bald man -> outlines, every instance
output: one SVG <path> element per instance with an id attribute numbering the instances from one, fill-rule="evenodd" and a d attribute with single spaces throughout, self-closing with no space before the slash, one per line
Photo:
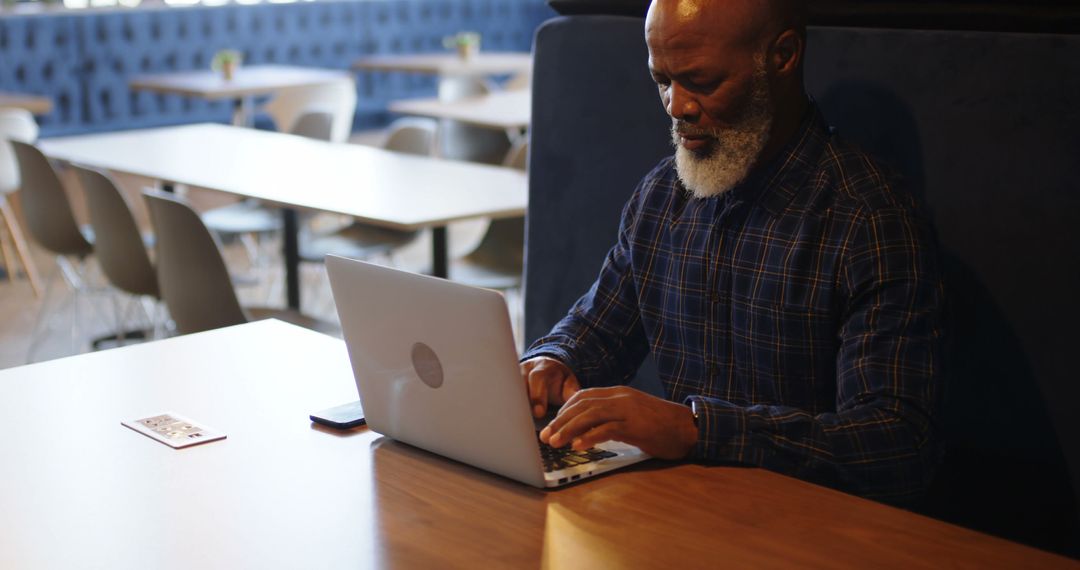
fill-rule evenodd
<path id="1" fill-rule="evenodd" d="M 806 36 L 802 4 L 791 0 L 653 0 L 645 24 L 650 69 L 671 122 L 675 155 L 662 161 L 642 180 L 623 212 L 619 235 L 594 284 L 547 336 L 537 340 L 523 356 L 522 370 L 537 418 L 551 406 L 562 406 L 539 436 L 546 444 L 584 449 L 609 439 L 629 443 L 658 458 L 764 467 L 869 497 L 901 504 L 918 497 L 928 482 L 936 460 L 932 415 L 939 389 L 942 291 L 935 243 L 929 225 L 912 196 L 893 182 L 873 160 L 836 137 L 803 89 L 802 64 Z M 661 399 L 625 386 L 648 353 L 653 355 L 668 397 Z"/>

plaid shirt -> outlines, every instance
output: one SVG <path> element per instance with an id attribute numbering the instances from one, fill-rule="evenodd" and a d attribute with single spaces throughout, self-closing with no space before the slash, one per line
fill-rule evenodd
<path id="1" fill-rule="evenodd" d="M 570 366 L 585 387 L 628 383 L 650 350 L 670 400 L 698 406 L 699 439 L 691 457 L 703 462 L 735 462 L 763 467 L 862 495 L 898 503 L 913 499 L 925 488 L 935 463 L 931 417 L 940 383 L 942 293 L 935 239 L 911 196 L 893 186 L 875 163 L 834 136 L 814 106 L 793 139 L 774 161 L 725 194 L 704 200 L 692 197 L 677 179 L 673 158 L 664 159 L 640 184 L 624 210 L 617 243 L 608 254 L 597 281 L 547 336 L 537 340 L 522 359 L 549 354 Z"/>

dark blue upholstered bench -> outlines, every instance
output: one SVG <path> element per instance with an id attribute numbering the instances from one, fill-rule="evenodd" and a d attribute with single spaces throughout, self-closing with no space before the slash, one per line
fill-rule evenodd
<path id="1" fill-rule="evenodd" d="M 228 121 L 229 103 L 133 92 L 126 86 L 131 75 L 206 68 L 217 50 L 228 48 L 241 50 L 250 64 L 277 63 L 347 69 L 355 58 L 369 54 L 443 51 L 442 37 L 466 29 L 482 32 L 484 50 L 529 50 L 535 28 L 552 13 L 542 0 L 331 0 L 290 4 L 269 4 L 37 14 L 0 16 L 0 89 L 50 95 L 56 100 L 56 111 L 40 119 L 43 136 L 204 121 Z M 434 77 L 388 73 L 358 75 L 359 103 L 355 127 L 381 126 L 391 118 L 385 112 L 387 100 L 435 94 Z"/>
<path id="2" fill-rule="evenodd" d="M 1080 489 L 1080 321 L 1080 125 L 1080 38 L 1070 36 L 820 28 L 811 30 L 806 65 L 808 88 L 842 135 L 878 155 L 907 178 L 931 208 L 941 241 L 949 288 L 949 378 L 940 419 L 948 450 L 935 484 L 920 509 L 930 515 L 1047 548 L 1077 554 L 1077 493 Z M 531 340 L 545 333 L 590 285 L 615 237 L 620 211 L 640 177 L 671 150 L 666 132 L 669 124 L 648 76 L 641 19 L 609 16 L 577 16 L 551 20 L 537 32 L 526 278 L 526 336 Z M 655 389 L 647 371 L 637 381 Z"/>

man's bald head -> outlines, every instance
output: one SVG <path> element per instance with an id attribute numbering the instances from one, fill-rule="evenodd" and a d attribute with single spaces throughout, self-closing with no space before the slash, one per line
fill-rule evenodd
<path id="1" fill-rule="evenodd" d="M 805 39 L 806 17 L 806 0 L 652 0 L 647 14 L 646 31 L 652 25 L 664 23 L 707 28 L 724 39 L 738 43 L 760 44 L 773 39 L 785 30 L 793 30 Z"/>
<path id="2" fill-rule="evenodd" d="M 805 11 L 802 0 L 653 0 L 646 19 L 645 32 L 651 72 L 659 90 L 661 101 L 673 121 L 673 139 L 677 147 L 677 166 L 684 184 L 697 195 L 712 195 L 727 190 L 776 153 L 794 133 L 807 106 L 802 80 L 802 56 L 805 39 Z"/>

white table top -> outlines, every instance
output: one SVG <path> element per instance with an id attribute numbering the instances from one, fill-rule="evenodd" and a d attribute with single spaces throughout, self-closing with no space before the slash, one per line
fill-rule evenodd
<path id="1" fill-rule="evenodd" d="M 53 102 L 51 98 L 44 96 L 26 94 L 0 91 L 0 108 L 11 107 L 19 108 L 27 110 L 33 114 L 38 115 L 48 114 L 52 110 Z"/>
<path id="2" fill-rule="evenodd" d="M 482 127 L 501 129 L 523 129 L 529 127 L 531 116 L 531 93 L 528 89 L 497 92 L 484 96 L 448 101 L 432 98 L 402 100 L 391 102 L 389 110 L 396 113 L 454 120 Z"/>
<path id="3" fill-rule="evenodd" d="M 0 371 L 0 425 L 9 436 L 0 440 L 0 506 L 0 568 L 299 568 L 372 567 L 376 521 L 371 519 L 370 441 L 314 429 L 307 414 L 357 398 L 344 342 L 277 321 L 264 321 L 215 331 L 78 356 Z M 228 439 L 176 451 L 120 425 L 121 421 L 147 417 L 168 410 L 227 433 Z"/>
<path id="4" fill-rule="evenodd" d="M 275 65 L 240 66 L 231 80 L 226 81 L 220 72 L 209 70 L 190 71 L 139 76 L 130 80 L 129 85 L 131 89 L 212 99 L 231 98 L 270 94 L 281 89 L 322 84 L 350 77 L 345 71 L 316 68 Z"/>
<path id="5" fill-rule="evenodd" d="M 526 52 L 488 52 L 482 51 L 468 59 L 463 59 L 453 52 L 418 54 L 405 54 L 370 56 L 357 59 L 352 66 L 355 70 L 409 72 L 435 74 L 447 76 L 454 75 L 492 75 L 511 74 L 530 71 L 532 63 L 531 54 Z"/>
<path id="6" fill-rule="evenodd" d="M 476 217 L 510 217 L 524 214 L 527 203 L 527 179 L 524 173 L 514 169 L 400 154 L 365 146 L 324 142 L 286 134 L 214 124 L 193 125 L 49 139 L 38 142 L 44 153 L 52 158 L 170 182 L 215 190 L 297 208 L 345 214 L 371 223 L 398 229 L 416 229 Z"/>

